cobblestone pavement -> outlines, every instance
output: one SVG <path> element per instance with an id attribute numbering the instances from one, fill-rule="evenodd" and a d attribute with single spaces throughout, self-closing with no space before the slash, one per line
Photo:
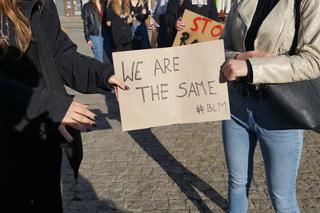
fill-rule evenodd
<path id="1" fill-rule="evenodd" d="M 220 122 L 214 122 L 169 126 L 129 132 L 122 132 L 118 107 L 114 95 L 110 93 L 90 95 L 79 94 L 71 91 L 80 102 L 90 104 L 93 111 L 98 114 L 97 128 L 92 132 L 83 134 L 84 150 L 84 158 L 80 170 L 80 178 L 77 186 L 73 184 L 72 172 L 64 159 L 63 166 L 63 176 L 62 180 L 64 209 L 66 213 L 110 213 L 114 212 L 125 213 L 129 212 L 176 213 L 199 212 L 226 212 L 227 184 L 227 175 L 221 139 Z M 320 213 L 320 136 L 311 132 L 306 132 L 304 148 L 298 182 L 298 199 L 302 213 Z M 258 146 L 255 158 L 254 178 L 250 195 L 250 212 L 273 212 L 267 193 L 261 154 Z M 66 31 L 79 46 L 79 50 L 85 54 L 92 55 L 84 42 L 82 29 L 68 28 L 68 24 L 64 24 Z"/>

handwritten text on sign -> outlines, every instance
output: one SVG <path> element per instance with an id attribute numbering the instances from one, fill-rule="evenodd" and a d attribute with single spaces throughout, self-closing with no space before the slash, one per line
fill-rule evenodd
<path id="1" fill-rule="evenodd" d="M 181 123 L 186 123 L 210 121 L 227 119 L 230 117 L 227 87 L 225 83 L 219 83 L 219 79 L 220 67 L 224 61 L 224 54 L 223 41 L 218 41 L 206 42 L 197 44 L 172 48 L 167 48 L 144 50 L 122 52 L 114 53 L 114 64 L 117 75 L 123 77 L 123 79 L 130 88 L 130 90 L 125 92 L 120 90 L 120 106 L 122 125 L 124 131 Z"/>
<path id="2" fill-rule="evenodd" d="M 182 30 L 177 32 L 173 46 L 179 46 L 188 44 L 192 44 L 201 42 L 215 40 L 219 39 L 222 33 L 223 29 L 223 24 L 221 24 L 215 21 L 188 10 L 185 10 L 182 20 L 186 23 L 186 27 Z"/>

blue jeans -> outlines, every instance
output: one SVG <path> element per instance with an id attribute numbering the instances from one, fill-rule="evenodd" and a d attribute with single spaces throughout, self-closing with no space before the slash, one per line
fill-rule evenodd
<path id="1" fill-rule="evenodd" d="M 296 198 L 296 182 L 303 143 L 303 130 L 272 130 L 272 126 L 277 124 L 273 122 L 281 122 L 281 115 L 269 102 L 267 97 L 262 99 L 255 97 L 245 98 L 236 93 L 236 89 L 229 86 L 230 102 L 230 106 L 233 119 L 222 122 L 223 140 L 226 159 L 229 175 L 228 186 L 229 208 L 229 212 L 234 213 L 236 212 L 241 213 L 247 212 L 248 206 L 248 195 L 253 173 L 253 158 L 257 140 L 259 142 L 264 162 L 268 188 L 273 207 L 277 213 L 298 213 L 299 209 Z"/>
<path id="2" fill-rule="evenodd" d="M 100 61 L 101 62 L 105 62 L 106 59 L 104 49 L 104 39 L 102 35 L 101 28 L 100 26 L 99 35 L 90 35 L 90 39 L 93 43 L 93 47 L 91 48 L 94 55 L 94 58 Z"/>

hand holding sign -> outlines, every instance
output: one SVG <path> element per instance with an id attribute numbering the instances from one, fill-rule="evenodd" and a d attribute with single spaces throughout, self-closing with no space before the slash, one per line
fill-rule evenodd
<path id="1" fill-rule="evenodd" d="M 183 22 L 181 17 L 179 17 L 179 18 L 176 22 L 176 29 L 179 31 L 183 30 L 186 26 L 187 25 Z"/>
<path id="2" fill-rule="evenodd" d="M 248 70 L 247 65 L 245 60 L 242 60 L 230 59 L 223 65 L 222 70 L 227 80 L 232 81 L 236 80 L 240 77 L 242 77 L 247 76 L 248 72 Z"/>
<path id="3" fill-rule="evenodd" d="M 130 91 L 125 91 L 119 90 L 120 100 L 120 107 L 122 127 L 124 131 L 181 123 L 188 123 L 221 120 L 230 118 L 228 95 L 226 83 L 220 83 L 220 67 L 224 61 L 224 53 L 223 42 L 220 40 L 172 48 L 165 48 L 133 51 L 117 52 L 113 54 L 115 70 L 118 76 L 122 76 L 126 84 L 130 87 Z"/>
<path id="4" fill-rule="evenodd" d="M 118 88 L 121 88 L 123 90 L 129 90 L 129 87 L 126 85 L 125 84 L 123 80 L 115 75 L 113 75 L 109 78 L 108 83 L 108 84 L 112 85 L 115 89 L 116 97 L 118 101 L 119 96 L 118 95 Z"/>

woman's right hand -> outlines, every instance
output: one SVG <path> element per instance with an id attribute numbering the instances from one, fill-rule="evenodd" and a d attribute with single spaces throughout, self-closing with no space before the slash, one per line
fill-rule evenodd
<path id="1" fill-rule="evenodd" d="M 183 22 L 181 16 L 176 22 L 176 29 L 179 31 L 183 30 L 186 26 L 185 22 Z"/>
<path id="2" fill-rule="evenodd" d="M 92 49 L 93 47 L 93 43 L 90 39 L 87 43 Z"/>
<path id="3" fill-rule="evenodd" d="M 134 22 L 135 18 L 135 17 L 130 15 L 130 16 L 127 17 L 127 24 L 130 24 Z"/>
<path id="4" fill-rule="evenodd" d="M 255 51 L 250 51 L 238 53 L 234 59 L 241 60 L 246 60 L 252 57 L 266 57 L 275 56 L 275 54 L 271 53 L 269 53 L 257 50 L 253 50 Z"/>
<path id="5" fill-rule="evenodd" d="M 118 88 L 121 88 L 123 90 L 129 90 L 129 88 L 122 79 L 116 76 L 117 75 L 113 75 L 109 78 L 108 83 L 109 84 L 115 87 L 115 91 L 117 100 L 119 100 L 119 97 Z"/>
<path id="6" fill-rule="evenodd" d="M 69 126 L 82 132 L 87 132 L 91 130 L 91 127 L 96 125 L 95 121 L 96 117 L 96 115 L 89 110 L 89 106 L 87 105 L 81 104 L 77 102 L 73 101 L 70 106 L 63 119 L 58 129 L 63 136 L 68 142 L 72 142 L 73 138 L 69 132 L 67 131 L 66 126 Z"/>

